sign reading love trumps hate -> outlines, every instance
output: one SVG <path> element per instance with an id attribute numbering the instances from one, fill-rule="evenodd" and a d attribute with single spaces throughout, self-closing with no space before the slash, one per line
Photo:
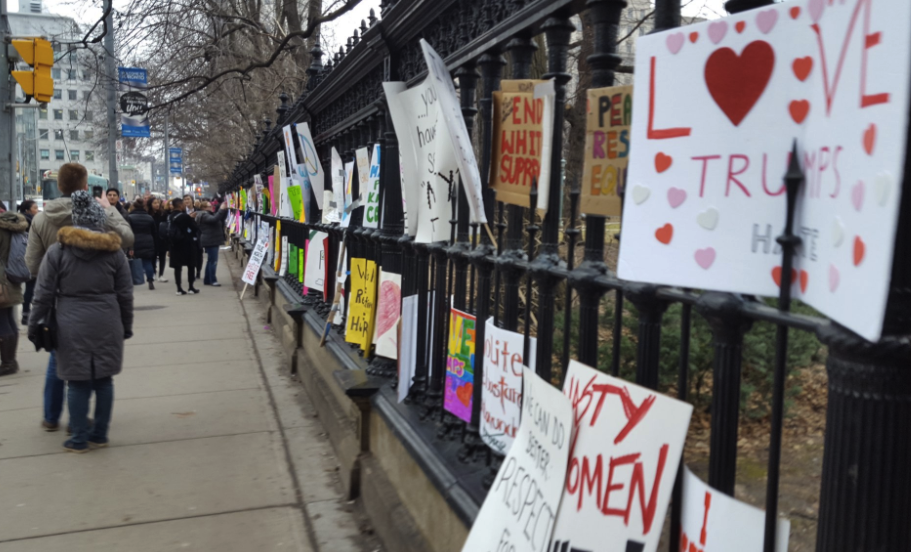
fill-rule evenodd
<path id="1" fill-rule="evenodd" d="M 880 338 L 891 270 L 907 136 L 911 35 L 907 32 L 911 3 L 876 0 L 808 0 L 786 3 L 643 38 L 638 44 L 632 130 L 633 151 L 630 160 L 624 234 L 618 266 L 621 279 L 772 296 L 777 294 L 780 281 L 790 281 L 796 296 L 868 339 Z M 805 179 L 797 201 L 795 232 L 802 240 L 793 274 L 781 275 L 781 253 L 775 241 L 785 228 L 786 200 L 783 179 L 795 139 Z"/>
<path id="2" fill-rule="evenodd" d="M 654 552 L 658 546 L 692 411 L 692 406 L 600 372 L 571 360 L 563 390 L 573 406 L 575 434 L 571 446 L 563 502 L 554 530 L 552 550 L 583 550 L 587 552 Z"/>
<path id="3" fill-rule="evenodd" d="M 560 504 L 572 434 L 572 408 L 568 399 L 559 391 L 528 368 L 524 368 L 524 396 L 522 408 L 522 421 L 515 442 L 504 460 L 477 516 L 462 551 L 544 552 L 550 550 L 550 538 Z"/>

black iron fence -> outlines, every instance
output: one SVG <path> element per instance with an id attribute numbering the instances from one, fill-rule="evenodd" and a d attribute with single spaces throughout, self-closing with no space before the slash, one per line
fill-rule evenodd
<path id="1" fill-rule="evenodd" d="M 816 549 L 821 551 L 900 550 L 911 546 L 911 443 L 904 435 L 911 417 L 911 273 L 907 258 L 911 193 L 903 194 L 885 337 L 875 345 L 822 318 L 790 313 L 790 287 L 785 281 L 776 305 L 734 294 L 677 289 L 619 280 L 605 263 L 606 219 L 586 216 L 581 263 L 575 258 L 583 235 L 578 214 L 580 191 L 576 180 L 564 183 L 560 171 L 553 170 L 548 190 L 552 207 L 568 197 L 565 210 L 551 208 L 540 221 L 531 209 L 497 203 L 492 190 L 485 187 L 484 206 L 497 240 L 469 221 L 468 203 L 462 188 L 456 185 L 451 240 L 421 245 L 405 234 L 396 136 L 384 103 L 381 82 L 399 80 L 415 84 L 426 75 L 418 39 L 424 38 L 441 54 L 458 83 L 462 114 L 479 147 L 482 179 L 490 169 L 492 96 L 507 69 L 511 79 L 529 78 L 540 34 L 546 44 L 546 78 L 554 78 L 557 106 L 566 104 L 569 50 L 577 14 L 589 19 L 595 34 L 588 59 L 592 87 L 612 86 L 621 61 L 616 46 L 624 0 L 405 0 L 382 2 L 381 20 L 371 17 L 326 64 L 319 46 L 313 49 L 309 83 L 292 106 L 283 93 L 275 127 L 267 119 L 254 149 L 222 187 L 225 192 L 251 186 L 254 176 L 271 174 L 282 145 L 282 125 L 309 121 L 323 166 L 330 166 L 330 148 L 334 146 L 346 161 L 353 161 L 355 149 L 378 143 L 382 147 L 381 184 L 382 226 L 376 230 L 362 227 L 362 209 L 354 212 L 350 226 L 281 220 L 282 236 L 301 249 L 312 230 L 330 235 L 327 263 L 334 268 L 344 242 L 349 256 L 375 260 L 384 270 L 402 274 L 402 296 L 418 293 L 422 306 L 433 299 L 439 323 L 429 324 L 427 309 L 419 309 L 416 373 L 411 384 L 407 408 L 419 409 L 427 423 L 438 425 L 440 439 L 459 439 L 461 461 L 490 463 L 494 474 L 499 460 L 480 441 L 481 385 L 476 385 L 470 424 L 442 411 L 446 354 L 444 313 L 452 306 L 477 317 L 477 358 L 483 358 L 484 320 L 493 315 L 498 327 L 538 335 L 536 372 L 558 386 L 571 357 L 615 375 L 620 374 L 623 317 L 637 316 L 635 382 L 653 389 L 659 388 L 659 374 L 675 368 L 661 365 L 661 339 L 665 312 L 671 305 L 680 304 L 677 382 L 672 386 L 680 399 L 687 400 L 693 308 L 708 323 L 713 335 L 709 485 L 733 496 L 736 480 L 744 337 L 755 321 L 777 326 L 770 405 L 765 550 L 772 552 L 778 503 L 790 331 L 815 333 L 828 349 L 828 408 Z M 656 0 L 654 19 L 658 31 L 680 25 L 680 0 Z M 332 298 L 312 290 L 305 296 L 297 275 L 284 277 L 303 302 L 327 317 Z M 395 362 L 362 350 L 371 373 L 395 378 Z M 789 274 L 797 238 L 792 234 L 790 222 L 781 237 L 783 274 Z M 670 551 L 679 549 L 679 480 L 673 503 Z M 792 166 L 785 178 L 791 206 L 803 179 L 798 166 Z M 726 7 L 733 12 L 771 4 L 772 0 L 730 0 Z M 248 228 L 278 222 L 273 216 L 246 212 Z M 605 317 L 610 319 L 610 357 L 599 354 Z M 556 131 L 553 140 L 554 166 L 559 168 L 565 134 Z M 556 110 L 554 129 L 564 128 L 563 110 Z M 483 381 L 483 362 L 476 362 L 474 380 Z M 334 290 L 334 269 L 323 285 Z"/>

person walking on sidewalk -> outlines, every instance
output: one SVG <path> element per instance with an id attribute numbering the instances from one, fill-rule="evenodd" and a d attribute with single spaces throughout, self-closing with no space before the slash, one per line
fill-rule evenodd
<path id="1" fill-rule="evenodd" d="M 72 226 L 61 228 L 58 233 L 58 243 L 50 246 L 39 271 L 32 316 L 28 330 L 30 339 L 40 331 L 38 321 L 44 319 L 56 305 L 58 340 L 56 351 L 58 376 L 69 383 L 68 400 L 72 437 L 62 445 L 66 451 L 80 453 L 107 445 L 114 394 L 112 377 L 122 372 L 124 340 L 132 337 L 133 311 L 133 288 L 131 272 L 126 258 L 121 252 L 122 242 L 117 233 L 105 231 L 106 212 L 85 190 L 72 193 Z M 90 430 L 88 420 L 89 404 L 93 391 L 95 395 L 94 422 Z M 104 345 L 100 347 L 96 336 L 104 336 Z"/>
<path id="2" fill-rule="evenodd" d="M 35 278 L 31 278 L 25 285 L 25 289 L 22 307 L 22 318 L 20 324 L 27 325 L 31 305 L 35 286 Z M 18 209 L 19 213 L 23 215 L 27 220 L 30 228 L 34 217 L 39 211 L 37 203 L 32 200 L 25 200 L 20 205 Z"/>
<path id="3" fill-rule="evenodd" d="M 169 245 L 170 265 L 174 270 L 175 281 L 177 288 L 177 295 L 196 294 L 200 291 L 195 288 L 196 252 L 199 246 L 199 230 L 195 218 L 197 214 L 196 210 L 191 214 L 185 213 L 182 199 L 173 199 L 172 204 L 172 213 L 169 228 Z M 182 267 L 187 267 L 189 289 L 185 292 L 182 287 Z"/>
<path id="4" fill-rule="evenodd" d="M 168 248 L 167 237 L 167 231 L 168 213 L 165 209 L 165 204 L 160 198 L 152 197 L 148 200 L 150 207 L 148 210 L 155 223 L 156 231 L 158 235 L 156 256 L 157 280 L 166 284 L 169 281 L 164 277 L 167 261 Z"/>
<path id="5" fill-rule="evenodd" d="M 24 215 L 14 212 L 5 212 L 0 215 L 0 376 L 10 375 L 18 372 L 18 365 L 16 356 L 19 334 L 19 330 L 14 317 L 14 307 L 23 302 L 22 283 L 13 283 L 6 277 L 6 269 L 10 261 L 11 247 L 14 234 L 23 234 L 28 231 L 29 223 Z"/>
<path id="6" fill-rule="evenodd" d="M 201 235 L 200 240 L 207 257 L 204 280 L 204 284 L 216 287 L 221 286 L 217 281 L 216 273 L 220 246 L 224 244 L 224 226 L 228 213 L 226 205 L 222 204 L 221 208 L 216 212 L 213 205 L 202 201 L 202 208 L 197 216 L 196 222 L 199 226 Z"/>
<path id="7" fill-rule="evenodd" d="M 144 199 L 139 198 L 131 206 L 131 210 L 128 215 L 130 224 L 135 237 L 134 245 L 132 249 L 132 258 L 141 260 L 150 290 L 155 290 L 153 281 L 155 274 L 154 260 L 157 254 L 159 238 L 158 229 L 153 218 L 145 209 Z"/>
<path id="8" fill-rule="evenodd" d="M 68 163 L 61 166 L 58 172 L 57 186 L 63 196 L 45 203 L 43 211 L 34 216 L 29 234 L 26 256 L 26 265 L 32 276 L 38 275 L 41 263 L 48 249 L 57 242 L 58 232 L 62 227 L 72 226 L 72 193 L 81 190 L 88 190 L 88 173 L 84 166 L 77 163 Z M 63 410 L 65 395 L 65 382 L 57 377 L 55 352 L 51 352 L 48 361 L 44 391 L 44 410 L 42 426 L 45 431 L 57 431 L 59 427 L 59 419 Z M 134 239 L 129 223 L 107 201 L 105 196 L 97 200 L 104 208 L 106 214 L 105 229 L 113 232 L 120 236 L 123 247 L 132 247 Z"/>

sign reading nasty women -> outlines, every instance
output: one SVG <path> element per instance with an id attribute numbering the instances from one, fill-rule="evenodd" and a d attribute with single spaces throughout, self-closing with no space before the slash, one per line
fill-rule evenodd
<path id="1" fill-rule="evenodd" d="M 632 116 L 632 86 L 620 86 L 588 90 L 587 105 L 587 118 L 581 209 L 582 213 L 606 216 L 621 215 L 620 190 L 625 187 L 630 148 L 630 128 Z"/>
<path id="2" fill-rule="evenodd" d="M 891 272 L 907 139 L 911 45 L 911 3 L 870 0 L 808 0 L 776 4 L 723 19 L 642 37 L 638 43 L 633 108 L 632 143 L 618 276 L 630 280 L 776 297 L 780 281 L 792 285 L 795 296 L 869 340 L 877 340 L 881 334 Z M 781 252 L 775 240 L 783 231 L 786 213 L 785 174 L 795 140 L 799 164 L 805 176 L 796 204 L 795 233 L 802 239 L 792 274 L 781 274 Z"/>
<path id="3" fill-rule="evenodd" d="M 545 552 L 551 550 L 550 539 L 562 496 L 572 433 L 572 408 L 569 401 L 562 393 L 540 377 L 532 370 L 525 368 L 522 420 L 515 442 L 504 460 L 476 518 L 461 552 L 495 551 L 500 552 Z"/>
<path id="4" fill-rule="evenodd" d="M 669 503 L 693 406 L 600 372 L 573 360 L 569 366 L 563 390 L 573 405 L 575 433 L 571 447 L 563 501 L 553 534 L 553 550 L 582 550 L 588 552 L 656 552 L 667 507 Z"/>

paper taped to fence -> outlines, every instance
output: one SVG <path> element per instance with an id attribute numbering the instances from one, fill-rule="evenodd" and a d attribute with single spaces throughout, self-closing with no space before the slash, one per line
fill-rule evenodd
<path id="1" fill-rule="evenodd" d="M 406 206 L 406 230 L 409 236 L 415 236 L 417 231 L 417 211 L 421 188 L 418 170 L 418 161 L 414 143 L 416 136 L 412 133 L 408 114 L 402 102 L 401 93 L 407 89 L 405 82 L 384 82 L 383 87 L 393 125 L 399 145 L 400 159 L 400 168 L 402 175 L 403 201 Z M 408 212 L 413 209 L 413 213 Z"/>
<path id="2" fill-rule="evenodd" d="M 587 90 L 587 109 L 583 175 L 582 180 L 580 209 L 582 213 L 605 216 L 619 216 L 621 212 L 620 189 L 625 186 L 630 152 L 630 127 L 632 120 L 632 86 L 618 86 Z"/>
<path id="3" fill-rule="evenodd" d="M 445 410 L 465 421 L 470 423 L 473 400 L 475 352 L 476 348 L 476 317 L 456 309 L 452 308 L 450 312 L 449 329 L 446 363 L 446 372 L 444 394 L 444 406 Z"/>
<path id="4" fill-rule="evenodd" d="M 816 0 L 806 3 L 788 2 L 685 28 L 641 37 L 637 44 L 630 161 L 619 267 L 621 279 L 770 296 L 779 294 L 779 282 L 791 283 L 794 295 L 869 340 L 880 338 L 890 280 L 907 140 L 911 52 L 911 2 L 833 1 Z M 794 231 L 802 239 L 792 274 L 781 275 L 781 255 L 775 239 L 783 232 L 786 212 L 785 175 L 795 139 L 798 161 L 805 175 L 797 201 Z"/>
<path id="5" fill-rule="evenodd" d="M 416 368 L 417 356 L 416 346 L 417 342 L 418 294 L 402 298 L 401 325 L 401 338 L 399 342 L 398 361 L 398 385 L 397 394 L 398 402 L 402 402 L 407 396 L 410 389 Z"/>
<path id="6" fill-rule="evenodd" d="M 251 285 L 255 285 L 257 276 L 260 271 L 263 262 L 265 258 L 267 249 L 269 244 L 268 236 L 264 235 L 258 239 L 242 277 L 242 281 L 246 284 Z"/>
<path id="7" fill-rule="evenodd" d="M 324 209 L 325 174 L 316 151 L 309 127 L 308 123 L 304 122 L 295 125 L 301 147 L 302 158 L 299 166 L 305 173 L 310 182 L 315 195 L 316 201 L 319 209 Z"/>
<path id="8" fill-rule="evenodd" d="M 391 272 L 381 271 L 377 296 L 377 307 L 375 320 L 374 339 L 376 346 L 375 354 L 390 359 L 398 359 L 398 333 L 397 329 L 401 318 L 402 299 L 401 286 L 402 275 Z"/>
<path id="9" fill-rule="evenodd" d="M 541 81 L 519 80 L 521 81 L 503 81 L 500 86 L 503 90 L 493 92 L 493 163 L 491 163 L 490 178 L 491 185 L 496 191 L 497 200 L 523 207 L 529 207 L 531 189 L 533 180 L 540 181 L 542 157 L 544 100 L 534 98 L 534 84 Z M 527 91 L 507 92 L 506 88 L 510 89 L 519 88 Z"/>
<path id="10" fill-rule="evenodd" d="M 376 302 L 377 269 L 376 262 L 362 258 L 351 258 L 351 277 L 349 307 L 347 319 L 346 341 L 358 344 L 364 352 L 370 349 Z"/>
<path id="11" fill-rule="evenodd" d="M 534 371 L 536 364 L 536 338 L 529 338 L 529 358 L 527 364 L 523 358 L 525 341 L 524 335 L 496 327 L 491 316 L 485 323 L 484 376 L 482 394 L 481 417 L 479 430 L 483 442 L 499 454 L 506 454 L 513 442 L 520 422 L 521 409 L 523 364 Z"/>
<path id="12" fill-rule="evenodd" d="M 324 291 L 328 265 L 326 257 L 328 241 L 329 236 L 325 232 L 311 231 L 307 247 L 305 265 L 304 285 L 308 288 Z"/>
<path id="13" fill-rule="evenodd" d="M 366 183 L 361 191 L 361 196 L 365 204 L 364 209 L 364 222 L 363 226 L 369 228 L 378 228 L 380 221 L 380 171 L 381 149 L 380 144 L 375 144 L 372 149 L 372 153 L 370 159 Z"/>
<path id="14" fill-rule="evenodd" d="M 701 552 L 762 552 L 764 542 L 765 512 L 728 496 L 708 486 L 690 471 L 688 467 L 684 467 L 683 484 L 683 504 L 681 524 L 680 550 L 697 550 Z M 775 552 L 787 552 L 790 528 L 790 522 L 785 519 L 778 519 Z"/>
<path id="15" fill-rule="evenodd" d="M 504 460 L 476 518 L 461 552 L 497 551 L 550 552 L 550 538 L 555 518 L 559 510 L 573 428 L 572 419 L 572 408 L 568 399 L 548 382 L 542 379 L 532 370 L 525 368 L 523 377 L 525 389 L 522 411 L 522 421 L 514 444 Z"/>
<path id="16" fill-rule="evenodd" d="M 605 374 L 573 360 L 570 364 L 562 391 L 572 404 L 576 431 L 569 461 L 564 498 L 554 531 L 553 544 L 556 550 L 575 549 L 596 552 L 655 552 L 658 546 L 666 511 L 669 503 L 692 411 L 691 405 Z"/>

